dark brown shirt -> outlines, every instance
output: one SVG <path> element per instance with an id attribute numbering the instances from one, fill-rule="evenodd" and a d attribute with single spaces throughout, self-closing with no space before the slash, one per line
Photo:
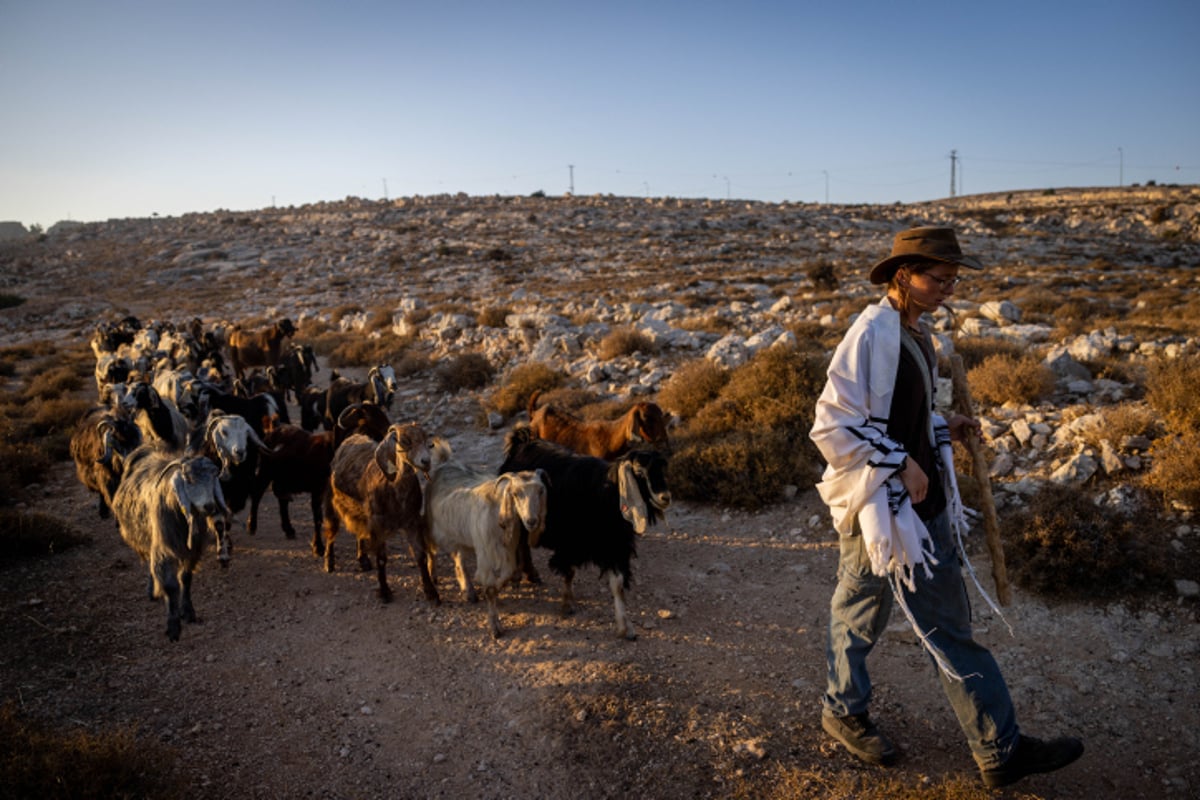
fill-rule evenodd
<path id="1" fill-rule="evenodd" d="M 906 327 L 901 325 L 902 336 L 909 337 L 918 344 L 924 356 L 924 363 L 918 362 L 909 348 L 902 346 L 887 428 L 888 435 L 903 446 L 909 455 L 924 471 L 929 479 L 929 488 L 924 501 L 914 504 L 914 509 L 922 520 L 932 520 L 947 506 L 940 476 L 937 451 L 928 434 L 934 399 L 926 395 L 926 381 L 918 370 L 924 370 L 929 377 L 931 386 L 936 356 L 928 333 L 915 334 Z"/>

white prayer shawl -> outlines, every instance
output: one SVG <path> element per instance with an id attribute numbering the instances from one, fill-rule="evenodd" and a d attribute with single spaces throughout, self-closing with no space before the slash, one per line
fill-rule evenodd
<path id="1" fill-rule="evenodd" d="M 900 314 L 885 299 L 868 307 L 856 319 L 833 355 L 826 384 L 817 404 L 814 426 L 810 435 L 828 464 L 816 489 L 830 509 L 835 528 L 842 535 L 850 534 L 857 519 L 875 575 L 894 574 L 913 591 L 916 568 L 935 563 L 928 531 L 913 509 L 911 500 L 896 473 L 907 454 L 902 445 L 889 437 L 886 432 L 901 350 Z M 957 499 L 948 429 L 942 416 L 932 413 L 929 436 L 942 455 L 942 479 L 946 497 Z M 951 510 L 961 509 L 961 503 L 950 502 Z"/>
<path id="2" fill-rule="evenodd" d="M 888 577 L 899 604 L 928 651 L 951 678 L 959 679 L 927 637 L 933 632 L 921 630 L 899 591 L 898 582 L 916 592 L 915 578 L 918 567 L 930 576 L 930 564 L 937 564 L 929 531 L 917 514 L 896 472 L 908 453 L 886 433 L 902 344 L 901 317 L 886 298 L 866 308 L 856 319 L 835 352 L 828 370 L 828 379 L 817 404 L 814 427 L 809 434 L 828 464 L 816 489 L 829 508 L 838 534 L 850 535 L 857 519 L 874 574 Z M 968 527 L 956 480 L 951 441 L 946 419 L 931 410 L 929 437 L 941 459 L 940 472 L 950 524 L 969 575 L 990 607 L 1003 619 L 1002 614 L 980 584 L 961 544 Z M 936 379 L 936 366 L 926 393 L 931 398 Z"/>

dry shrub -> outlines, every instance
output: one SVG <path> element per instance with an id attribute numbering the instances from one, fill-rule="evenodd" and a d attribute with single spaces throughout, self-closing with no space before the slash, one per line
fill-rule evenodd
<path id="1" fill-rule="evenodd" d="M 1095 504 L 1086 493 L 1075 487 L 1048 484 L 1032 497 L 1027 507 L 1005 515 L 1001 522 L 1001 532 L 1004 543 L 1006 566 L 1017 583 L 1043 595 L 1075 599 L 1108 599 L 1142 591 L 1156 591 L 1168 584 L 1165 575 L 1166 561 L 1162 541 L 1151 538 L 1160 531 L 1158 525 L 1148 525 L 1142 516 L 1128 517 Z"/>
<path id="2" fill-rule="evenodd" d="M 538 407 L 552 405 L 559 410 L 575 414 L 585 418 L 596 418 L 609 412 L 608 404 L 600 402 L 595 392 L 580 388 L 567 386 L 561 386 L 539 395 L 538 402 Z"/>
<path id="3" fill-rule="evenodd" d="M 787 347 L 772 347 L 759 353 L 747 364 L 733 371 L 716 396 L 701 407 L 675 438 L 676 446 L 668 473 L 673 492 L 686 499 L 716 501 L 737 507 L 756 508 L 779 500 L 784 486 L 805 484 L 816 478 L 821 464 L 820 455 L 808 437 L 814 419 L 816 399 L 824 385 L 828 357 Z"/>
<path id="4" fill-rule="evenodd" d="M 397 377 L 402 378 L 411 376 L 428 371 L 431 367 L 431 359 L 427 354 L 411 349 L 407 349 L 398 358 L 388 362 L 378 362 L 382 363 L 390 363 Z"/>
<path id="5" fill-rule="evenodd" d="M 788 330 L 796 337 L 798 349 L 806 350 L 834 351 L 844 334 L 844 330 L 824 325 L 819 322 L 811 321 L 801 321 L 791 326 Z"/>
<path id="6" fill-rule="evenodd" d="M 1162 496 L 1167 503 L 1180 504 L 1191 509 L 1200 508 L 1200 430 L 1192 429 L 1181 434 L 1165 437 L 1156 441 L 1151 448 L 1152 467 L 1144 478 L 1145 485 Z"/>
<path id="7" fill-rule="evenodd" d="M 1105 407 L 1096 412 L 1099 418 L 1095 423 L 1088 425 L 1080 433 L 1083 441 L 1092 447 L 1100 448 L 1105 440 L 1115 447 L 1119 447 L 1126 438 L 1136 436 L 1143 436 L 1153 440 L 1162 434 L 1160 422 L 1156 414 L 1144 404 L 1136 403 L 1123 403 L 1119 405 Z"/>
<path id="8" fill-rule="evenodd" d="M 684 419 L 689 419 L 718 395 L 729 379 L 729 371 L 717 363 L 706 358 L 699 358 L 681 365 L 671 376 L 660 390 L 657 401 L 660 406 Z"/>
<path id="9" fill-rule="evenodd" d="M 706 314 L 698 316 L 689 316 L 678 322 L 677 326 L 682 330 L 723 335 L 735 329 L 736 325 L 732 317 L 722 314 L 720 310 L 713 310 Z"/>
<path id="10" fill-rule="evenodd" d="M 805 274 L 818 290 L 834 292 L 838 289 L 839 283 L 832 263 L 825 260 L 820 260 L 806 267 Z"/>
<path id="11" fill-rule="evenodd" d="M 620 327 L 614 329 L 603 338 L 599 344 L 598 357 L 603 360 L 609 360 L 638 352 L 649 355 L 657 353 L 659 348 L 648 336 L 632 328 L 626 327 Z"/>
<path id="12" fill-rule="evenodd" d="M 47 800 L 73 800 L 91 798 L 159 798 L 169 800 L 188 796 L 193 790 L 175 770 L 177 759 L 175 752 L 156 742 L 140 739 L 129 729 L 94 733 L 82 728 L 65 731 L 54 730 L 24 718 L 10 701 L 0 708 L 0 780 L 5 796 L 15 798 L 43 798 Z"/>
<path id="13" fill-rule="evenodd" d="M 1157 359 L 1147 365 L 1145 378 L 1146 400 L 1163 418 L 1171 431 L 1179 433 L 1200 431 L 1200 392 L 1196 391 L 1200 383 L 1200 355 L 1193 354 L 1175 359 Z"/>
<path id="14" fill-rule="evenodd" d="M 26 426 L 19 427 L 12 419 L 5 415 L 0 415 L 0 505 L 8 505 L 16 502 L 21 491 L 27 486 L 43 482 L 50 470 L 54 460 L 38 441 L 30 441 L 31 435 Z"/>
<path id="15" fill-rule="evenodd" d="M 490 306 L 482 309 L 477 316 L 477 322 L 480 326 L 496 328 L 504 328 L 507 324 L 507 317 L 513 313 L 511 309 L 507 307 L 495 306 Z"/>
<path id="16" fill-rule="evenodd" d="M 736 431 L 707 437 L 680 436 L 676 440 L 677 444 L 669 465 L 669 481 L 673 494 L 684 499 L 718 503 L 741 508 L 759 508 L 779 501 L 785 485 L 800 483 L 808 463 L 799 457 L 794 441 L 786 433 L 769 431 L 749 432 Z"/>
<path id="17" fill-rule="evenodd" d="M 440 391 L 455 393 L 464 390 L 471 390 L 483 388 L 493 379 L 494 369 L 486 357 L 479 353 L 466 353 L 439 364 L 435 370 L 435 377 Z"/>
<path id="18" fill-rule="evenodd" d="M 954 352 L 961 356 L 965 370 L 969 370 L 980 365 L 989 357 L 1000 355 L 1017 357 L 1026 352 L 1026 348 L 1016 342 L 1006 339 L 985 336 L 983 337 L 963 337 L 954 341 Z M 943 370 L 943 374 L 949 375 L 948 370 Z"/>
<path id="19" fill-rule="evenodd" d="M 83 380 L 77 369 L 71 366 L 59 366 L 33 376 L 27 385 L 25 392 L 27 397 L 45 400 L 59 397 L 64 394 L 80 390 L 83 385 Z"/>
<path id="20" fill-rule="evenodd" d="M 365 367 L 381 364 L 396 364 L 405 357 L 406 347 L 404 340 L 391 336 L 367 337 L 360 334 L 350 334 L 342 338 L 329 352 L 327 358 L 329 366 L 334 367 L 356 366 Z"/>
<path id="21" fill-rule="evenodd" d="M 55 554 L 79 545 L 90 543 L 90 538 L 74 529 L 66 522 L 56 517 L 38 512 L 29 512 L 0 507 L 0 558 L 7 560 Z"/>
<path id="22" fill-rule="evenodd" d="M 985 358 L 980 365 L 968 371 L 967 380 L 972 396 L 979 402 L 996 406 L 1012 403 L 1020 405 L 1034 404 L 1054 391 L 1056 378 L 1052 370 L 1035 355 L 1016 356 L 994 355 Z"/>
<path id="23" fill-rule="evenodd" d="M 77 421 L 93 406 L 90 402 L 76 398 L 59 397 L 38 403 L 33 403 L 28 421 L 30 432 L 39 436 L 43 436 L 54 433 L 65 432 L 69 435 L 74 429 Z"/>
<path id="24" fill-rule="evenodd" d="M 565 382 L 566 375 L 543 362 L 532 362 L 519 365 L 512 370 L 502 385 L 493 392 L 489 399 L 489 406 L 507 418 L 527 409 L 529 399 L 534 391 L 546 391 L 556 388 Z"/>

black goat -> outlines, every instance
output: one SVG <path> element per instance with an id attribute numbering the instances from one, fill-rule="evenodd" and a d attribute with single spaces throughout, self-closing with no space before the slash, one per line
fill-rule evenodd
<path id="1" fill-rule="evenodd" d="M 629 588 L 631 573 L 630 561 L 636 554 L 636 536 L 644 532 L 648 524 L 655 524 L 671 501 L 666 482 L 666 459 L 653 450 L 635 450 L 610 463 L 595 457 L 581 455 L 554 443 L 535 438 L 526 424 L 512 430 L 505 440 L 505 459 L 498 472 L 503 473 L 543 469 L 548 492 L 546 524 L 539 539 L 532 541 L 523 533 L 520 545 L 520 559 L 528 579 L 538 581 L 529 553 L 530 544 L 552 550 L 549 566 L 564 578 L 563 613 L 574 611 L 573 579 L 576 568 L 594 563 L 607 578 L 613 596 L 617 635 L 633 640 L 637 635 L 626 614 L 624 591 Z"/>
<path id="2" fill-rule="evenodd" d="M 327 391 L 325 415 L 325 426 L 331 429 L 340 412 L 353 403 L 370 403 L 390 408 L 397 387 L 394 369 L 388 365 L 381 365 L 370 368 L 365 382 L 356 382 L 348 378 L 337 376 L 333 378 Z"/>
<path id="3" fill-rule="evenodd" d="M 313 373 L 320 371 L 312 345 L 292 344 L 281 357 L 281 361 L 275 368 L 278 385 L 285 392 L 289 392 L 298 404 L 302 394 L 312 383 Z"/>
<path id="4" fill-rule="evenodd" d="M 200 388 L 200 400 L 201 412 L 206 416 L 213 408 L 243 417 L 260 437 L 264 436 L 268 419 L 280 421 L 284 421 L 284 416 L 276 397 L 270 393 L 261 393 L 248 397 L 242 397 L 230 392 L 225 392 L 211 385 L 206 385 Z"/>

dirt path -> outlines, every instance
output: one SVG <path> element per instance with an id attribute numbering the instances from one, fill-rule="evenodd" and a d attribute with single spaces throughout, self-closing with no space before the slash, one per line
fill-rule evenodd
<path id="1" fill-rule="evenodd" d="M 95 730 L 128 724 L 184 753 L 204 797 L 768 797 L 806 775 L 818 782 L 863 768 L 823 738 L 817 713 L 823 678 L 823 628 L 837 555 L 814 493 L 754 515 L 680 503 L 640 541 L 630 608 L 641 637 L 634 643 L 614 638 L 611 599 L 592 571 L 577 578 L 580 613 L 564 620 L 558 613 L 558 586 L 540 553 L 534 553 L 547 584 L 511 589 L 502 600 L 503 639 L 494 642 L 486 632 L 484 608 L 463 604 L 447 559 L 440 562 L 440 608 L 421 600 L 415 571 L 405 555 L 391 560 L 396 602 L 383 607 L 373 595 L 374 574 L 354 571 L 349 557 L 333 575 L 322 572 L 302 533 L 312 524 L 304 503 L 292 504 L 300 539 L 285 540 L 272 502 L 257 536 L 239 535 L 232 567 L 221 571 L 211 555 L 196 579 L 194 598 L 203 624 L 186 627 L 179 644 L 166 641 L 162 606 L 145 600 L 143 569 L 64 466 L 46 487 L 42 509 L 65 517 L 94 538 L 93 545 L 0 572 L 5 651 L 0 663 L 5 699 L 16 699 L 30 715 Z M 1009 676 L 1022 721 L 1031 732 L 1071 732 L 1085 737 L 1088 749 L 1081 766 L 1019 787 L 1040 797 L 1185 797 L 1199 785 L 1194 678 L 1198 626 L 1190 618 L 1045 606 L 1019 591 L 1008 613 L 1018 632 L 1013 640 L 988 613 L 980 613 L 980 628 Z M 899 617 L 872 663 L 878 689 L 874 713 L 903 747 L 905 758 L 890 774 L 914 785 L 973 775 L 973 764 L 928 662 Z M 485 461 L 498 460 L 500 437 L 467 433 L 455 446 Z"/>

